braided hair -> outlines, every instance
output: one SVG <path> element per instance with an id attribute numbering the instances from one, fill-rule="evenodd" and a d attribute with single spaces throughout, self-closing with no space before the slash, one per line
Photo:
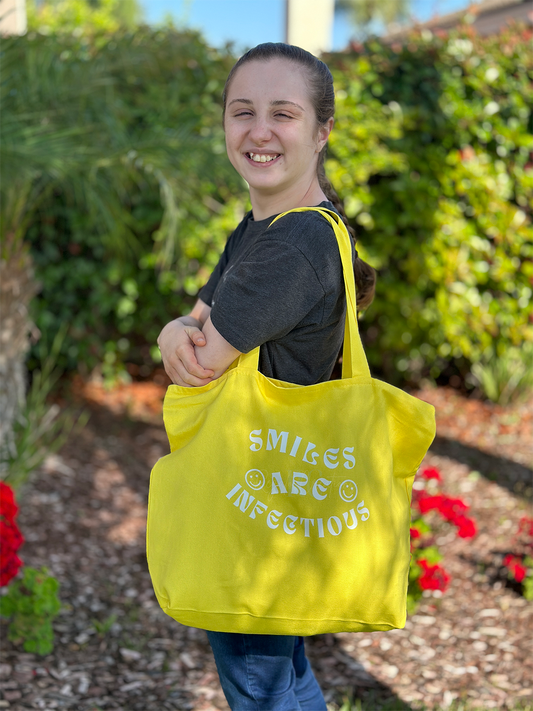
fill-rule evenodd
<path id="1" fill-rule="evenodd" d="M 225 115 L 227 96 L 230 84 L 237 71 L 243 64 L 253 61 L 266 61 L 276 58 L 281 58 L 297 63 L 306 70 L 310 92 L 310 98 L 314 108 L 318 126 L 324 125 L 334 116 L 335 100 L 333 78 L 327 65 L 310 53 L 298 47 L 282 43 L 263 43 L 246 52 L 231 69 L 225 84 L 223 95 L 223 109 Z M 363 309 L 369 306 L 374 296 L 376 277 L 375 270 L 359 257 L 356 249 L 355 253 L 354 270 L 358 308 Z M 327 177 L 325 171 L 326 144 L 319 153 L 317 165 L 317 175 L 320 187 L 328 199 L 335 207 L 344 222 L 355 246 L 357 239 L 355 231 L 348 221 L 343 203 Z"/>

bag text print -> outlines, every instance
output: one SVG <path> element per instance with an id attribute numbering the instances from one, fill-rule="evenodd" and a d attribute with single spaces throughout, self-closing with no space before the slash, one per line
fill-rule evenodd
<path id="1" fill-rule="evenodd" d="M 301 447 L 303 439 L 299 436 L 295 436 L 294 441 L 288 451 L 289 437 L 289 432 L 285 431 L 278 432 L 274 429 L 269 429 L 266 442 L 266 450 L 276 450 L 279 444 L 279 453 L 288 453 L 292 457 L 300 456 L 302 461 L 313 465 L 317 465 L 320 455 L 316 450 L 316 445 L 310 442 Z M 332 448 L 326 450 L 322 457 L 324 465 L 330 469 L 336 469 L 339 465 L 339 456 L 340 448 Z M 264 443 L 262 435 L 262 429 L 257 429 L 250 432 L 249 438 L 252 443 L 249 450 L 256 452 L 260 451 L 263 447 Z M 344 459 L 344 467 L 351 470 L 355 465 L 355 459 L 353 455 L 354 447 L 347 447 L 342 450 L 342 455 Z"/>
<path id="2" fill-rule="evenodd" d="M 338 516 L 333 515 L 328 518 L 310 518 L 287 515 L 276 509 L 269 509 L 268 505 L 258 499 L 240 484 L 236 484 L 226 496 L 241 512 L 246 513 L 252 519 L 257 519 L 264 513 L 267 526 L 273 530 L 281 526 L 284 532 L 289 535 L 296 533 L 298 524 L 306 537 L 311 537 L 311 530 L 320 538 L 324 538 L 326 533 L 337 537 L 344 529 L 354 530 L 358 524 L 358 514 L 362 522 L 368 520 L 370 513 L 363 500 L 357 505 L 356 510 L 352 508 Z M 281 477 L 280 472 L 274 472 L 271 479 L 272 483 L 271 495 L 280 494 L 301 496 L 308 494 L 304 484 L 308 483 L 307 474 L 293 471 L 292 484 L 290 494 Z M 358 491 L 356 483 L 352 480 L 345 480 L 338 486 L 338 495 L 345 502 L 351 502 L 356 499 Z M 264 474 L 258 469 L 251 469 L 245 475 L 246 484 L 256 492 L 264 488 L 266 481 Z M 324 500 L 330 491 L 332 482 L 324 478 L 318 478 L 310 489 L 311 495 L 318 500 Z"/>

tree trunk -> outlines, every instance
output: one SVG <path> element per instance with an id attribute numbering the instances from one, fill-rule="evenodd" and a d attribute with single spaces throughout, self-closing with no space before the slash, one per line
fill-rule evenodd
<path id="1" fill-rule="evenodd" d="M 5 477 L 7 465 L 6 458 L 14 453 L 13 426 L 19 411 L 25 400 L 26 390 L 26 372 L 25 359 L 30 343 L 30 334 L 33 325 L 29 316 L 28 305 L 38 290 L 34 277 L 31 257 L 27 247 L 21 239 L 12 238 L 9 234 L 1 248 L 0 261 L 0 455 L 0 478 Z"/>

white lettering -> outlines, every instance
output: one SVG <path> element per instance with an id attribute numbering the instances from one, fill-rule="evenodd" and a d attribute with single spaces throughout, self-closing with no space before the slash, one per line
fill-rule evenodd
<path id="1" fill-rule="evenodd" d="M 342 524 L 339 518 L 335 516 L 331 516 L 328 520 L 327 524 L 328 530 L 329 531 L 331 535 L 336 536 L 340 534 L 342 530 Z M 333 520 L 335 522 L 338 530 L 336 531 L 334 530 L 333 525 Z"/>
<path id="2" fill-rule="evenodd" d="M 355 459 L 351 453 L 354 451 L 354 447 L 348 447 L 343 450 L 343 455 L 346 460 L 344 464 L 344 468 L 350 469 L 354 468 L 355 464 Z"/>
<path id="3" fill-rule="evenodd" d="M 286 450 L 289 433 L 287 432 L 282 432 L 278 435 L 276 430 L 272 429 L 269 429 L 268 433 L 266 450 L 271 450 L 275 449 L 280 439 L 281 439 L 281 444 L 279 452 L 286 453 Z"/>
<path id="4" fill-rule="evenodd" d="M 318 532 L 319 538 L 324 538 L 324 533 L 323 520 L 322 518 L 318 518 L 317 521 Z"/>
<path id="5" fill-rule="evenodd" d="M 246 512 L 247 510 L 255 499 L 255 496 L 249 495 L 247 491 L 244 489 L 234 503 L 234 506 L 239 507 L 242 512 Z"/>
<path id="6" fill-rule="evenodd" d="M 260 501 L 257 501 L 253 509 L 250 514 L 249 518 L 255 519 L 256 517 L 256 513 L 261 514 L 268 509 L 267 505 Z"/>
<path id="7" fill-rule="evenodd" d="M 310 537 L 310 525 L 314 525 L 314 519 L 302 518 L 300 520 L 300 524 L 304 523 L 304 527 L 305 537 Z"/>
<path id="8" fill-rule="evenodd" d="M 319 478 L 314 484 L 312 490 L 312 494 L 314 498 L 318 500 L 324 500 L 327 496 L 327 487 L 331 486 L 331 481 L 324 478 Z"/>
<path id="9" fill-rule="evenodd" d="M 309 442 L 306 449 L 303 459 L 303 461 L 304 461 L 311 464 L 316 465 L 318 458 L 318 452 L 311 452 L 311 450 L 316 449 L 316 445 L 310 442 Z M 311 454 L 312 459 L 308 459 L 307 456 L 310 452 Z"/>
<path id="10" fill-rule="evenodd" d="M 241 485 L 240 484 L 236 484 L 233 488 L 226 496 L 226 498 L 230 499 L 241 489 Z"/>
<path id="11" fill-rule="evenodd" d="M 308 481 L 308 477 L 305 473 L 293 472 L 292 486 L 291 490 L 291 494 L 302 495 L 306 495 L 306 491 L 305 486 Z"/>
<path id="12" fill-rule="evenodd" d="M 360 515 L 362 521 L 366 521 L 369 517 L 369 512 L 368 508 L 364 507 L 364 501 L 360 501 L 362 502 L 357 506 L 357 511 Z"/>
<path id="13" fill-rule="evenodd" d="M 249 438 L 252 443 L 250 446 L 250 450 L 255 451 L 259 451 L 262 447 L 263 441 L 261 437 L 262 429 L 254 430 L 250 433 Z"/>
<path id="14" fill-rule="evenodd" d="M 328 449 L 324 454 L 323 458 L 325 466 L 331 469 L 334 469 L 338 466 L 337 455 L 339 451 L 339 447 L 335 449 Z"/>
<path id="15" fill-rule="evenodd" d="M 288 493 L 283 481 L 281 477 L 281 472 L 273 472 L 272 475 L 272 483 L 271 494 L 285 493 L 284 494 Z"/>
<path id="16" fill-rule="evenodd" d="M 290 456 L 295 457 L 302 439 L 301 437 L 297 436 L 296 437 L 290 452 Z"/>
<path id="17" fill-rule="evenodd" d="M 357 518 L 354 510 L 353 508 L 348 512 L 344 512 L 343 515 L 344 520 L 347 527 L 347 528 L 352 530 L 356 528 L 358 524 Z M 352 519 L 352 523 L 351 526 L 348 522 L 348 518 L 351 513 Z"/>
<path id="18" fill-rule="evenodd" d="M 284 520 L 283 524 L 283 528 L 286 533 L 290 535 L 294 534 L 296 531 L 295 522 L 299 518 L 296 516 L 288 515 Z"/>
<path id="19" fill-rule="evenodd" d="M 271 510 L 267 516 L 267 524 L 272 530 L 276 529 L 279 525 L 279 520 L 283 513 L 276 510 Z"/>

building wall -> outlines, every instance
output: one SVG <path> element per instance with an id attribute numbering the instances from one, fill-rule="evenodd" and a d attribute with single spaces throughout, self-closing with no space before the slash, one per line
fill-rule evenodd
<path id="1" fill-rule="evenodd" d="M 287 0 L 287 42 L 301 47 L 316 55 L 331 49 L 334 8 L 334 0 Z"/>
<path id="2" fill-rule="evenodd" d="M 25 33 L 27 28 L 25 0 L 0 0 L 0 35 L 21 35 Z"/>

